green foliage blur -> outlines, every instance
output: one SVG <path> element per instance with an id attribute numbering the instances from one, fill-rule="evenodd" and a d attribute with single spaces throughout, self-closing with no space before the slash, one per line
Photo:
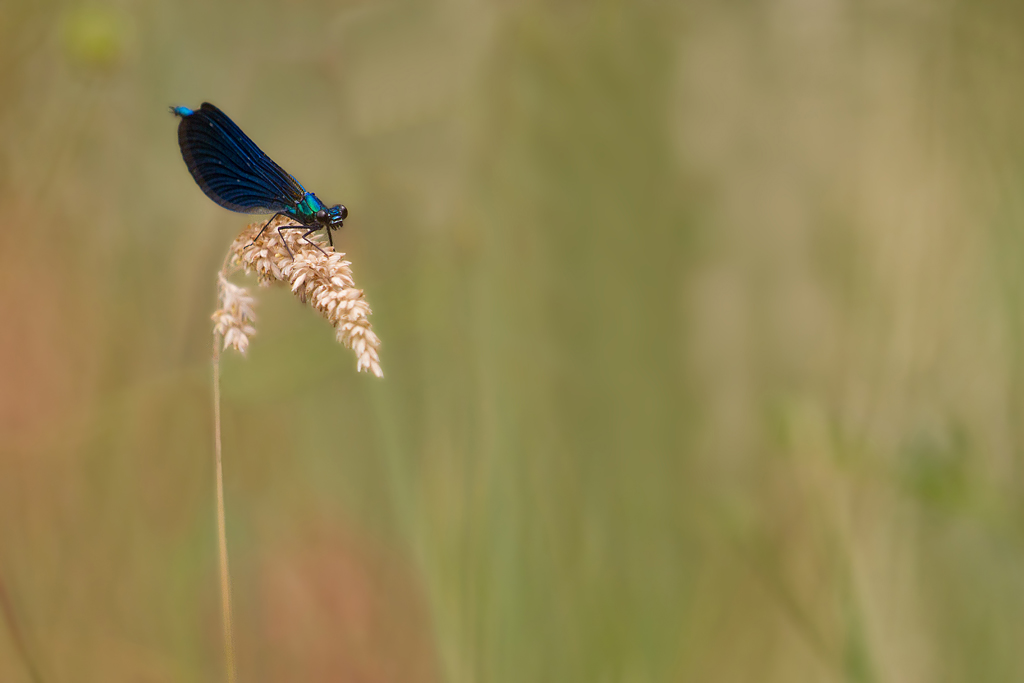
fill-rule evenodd
<path id="1" fill-rule="evenodd" d="M 328 203 L 345 202 L 351 213 L 339 240 L 374 311 L 385 379 L 355 373 L 355 356 L 335 342 L 330 326 L 283 289 L 258 289 L 258 330 L 247 357 L 223 356 L 225 478 L 240 680 L 480 683 L 1024 681 L 1024 6 L 1005 0 L 600 1 L 368 0 L 278 2 L 5 0 L 0 8 L 0 682 L 13 683 L 223 681 L 215 539 L 211 367 L 215 274 L 231 241 L 251 218 L 218 208 L 196 187 L 180 157 L 171 105 L 218 104 L 273 158 Z"/>

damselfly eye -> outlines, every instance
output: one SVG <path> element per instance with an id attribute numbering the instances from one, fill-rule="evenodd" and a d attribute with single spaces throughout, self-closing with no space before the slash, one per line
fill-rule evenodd
<path id="1" fill-rule="evenodd" d="M 347 218 L 348 214 L 347 208 L 343 205 L 341 205 L 339 209 L 341 218 L 343 219 Z"/>
<path id="2" fill-rule="evenodd" d="M 317 217 L 321 219 L 325 218 L 327 214 L 325 210 L 322 209 L 317 212 Z"/>

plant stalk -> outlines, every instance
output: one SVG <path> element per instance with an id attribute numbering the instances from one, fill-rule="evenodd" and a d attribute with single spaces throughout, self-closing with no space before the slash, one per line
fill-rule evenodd
<path id="1" fill-rule="evenodd" d="M 220 382 L 220 371 L 219 364 L 221 340 L 219 334 L 214 334 L 213 353 L 213 373 L 216 483 L 217 517 L 221 600 L 226 677 L 227 683 L 236 683 L 231 604 L 231 594 L 226 535 L 222 456 Z"/>

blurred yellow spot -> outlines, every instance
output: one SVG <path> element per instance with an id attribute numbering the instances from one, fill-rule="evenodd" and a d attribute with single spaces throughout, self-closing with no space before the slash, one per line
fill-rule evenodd
<path id="1" fill-rule="evenodd" d="M 103 69 L 111 67 L 118 62 L 123 51 L 126 31 L 124 19 L 114 9 L 97 7 L 81 7 L 70 11 L 66 16 L 63 28 L 62 42 L 63 48 L 71 61 L 84 66 Z"/>

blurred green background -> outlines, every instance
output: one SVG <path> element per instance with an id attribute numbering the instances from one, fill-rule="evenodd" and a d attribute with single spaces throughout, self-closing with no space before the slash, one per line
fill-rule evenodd
<path id="1" fill-rule="evenodd" d="M 216 268 L 248 217 L 218 208 L 197 189 L 181 159 L 169 105 L 214 101 L 306 187 L 352 211 L 339 240 L 373 309 L 386 378 L 361 375 L 326 323 L 282 289 L 258 290 L 258 332 L 247 355 L 223 358 L 225 476 L 240 680 L 400 682 L 1022 681 L 1024 670 L 1024 7 L 1008 0 L 838 0 L 574 2 L 446 0 L 244 2 L 7 0 L 0 4 L 0 660 L 3 683 L 223 681 L 214 514 L 210 351 Z"/>

